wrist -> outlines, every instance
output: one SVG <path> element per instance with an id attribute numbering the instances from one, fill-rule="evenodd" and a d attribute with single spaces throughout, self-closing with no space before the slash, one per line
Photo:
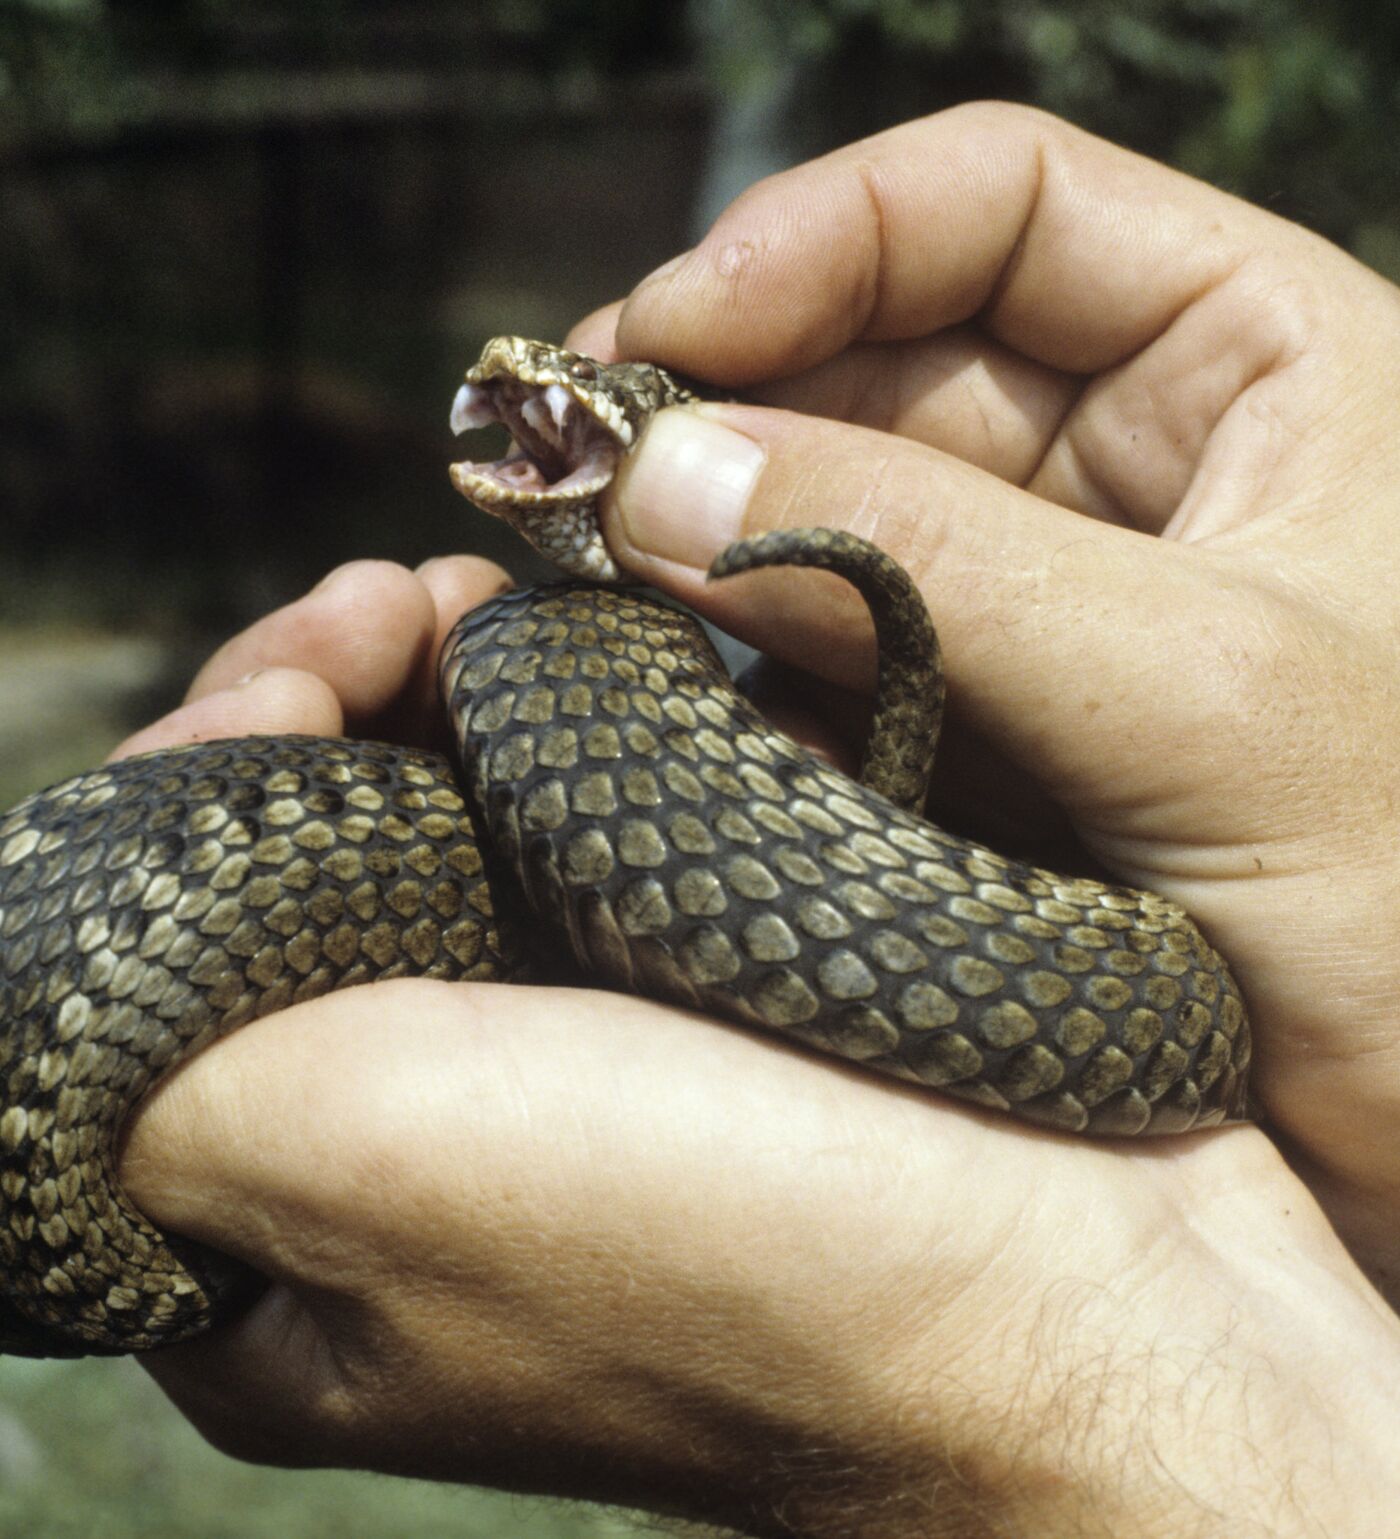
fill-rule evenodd
<path id="1" fill-rule="evenodd" d="M 1387 1529 L 1400 1498 L 1399 1425 L 1393 1390 L 1400 1371 L 1400 1325 L 1350 1260 L 1322 1213 L 1261 1134 L 1245 1129 L 1154 1156 L 1112 1154 L 1137 1192 L 1118 1214 L 1098 1212 L 1123 1243 L 1116 1268 L 1095 1239 L 1089 1217 L 1059 1251 L 1030 1239 L 1021 1252 L 1039 1258 L 1038 1274 L 1025 1280 L 1026 1303 L 1005 1308 L 1002 1332 L 950 1370 L 924 1356 L 925 1390 L 909 1383 L 903 1400 L 910 1429 L 917 1427 L 919 1402 L 951 1408 L 950 1386 L 962 1392 L 966 1415 L 945 1421 L 923 1451 L 923 1469 L 943 1472 L 945 1490 L 928 1489 L 929 1509 L 948 1524 L 910 1524 L 908 1536 L 988 1531 L 1031 1539 L 1104 1534 L 1119 1539 L 1180 1539 L 1187 1535 L 1289 1539 L 1324 1531 L 1341 1539 L 1363 1539 Z M 891 1525 L 878 1532 L 901 1539 L 907 1530 Z"/>
<path id="2" fill-rule="evenodd" d="M 871 1224 L 871 1247 L 814 1274 L 827 1277 L 820 1300 L 770 1294 L 768 1277 L 750 1294 L 730 1297 L 733 1320 L 697 1358 L 678 1397 L 724 1434 L 703 1465 L 695 1492 L 726 1490 L 739 1503 L 722 1511 L 702 1501 L 692 1511 L 773 1539 L 921 1539 L 986 1532 L 1037 1539 L 1100 1533 L 1120 1539 L 1181 1539 L 1185 1535 L 1365 1537 L 1384 1530 L 1400 1496 L 1394 1453 L 1400 1429 L 1391 1391 L 1400 1370 L 1400 1330 L 1349 1260 L 1304 1191 L 1256 1133 L 1257 1149 L 1238 1162 L 1223 1140 L 1157 1167 L 1115 1155 L 1157 1208 L 1112 1271 L 1101 1268 L 1098 1240 L 1072 1236 L 1045 1268 L 1017 1280 L 1018 1254 L 1046 1255 L 1034 1244 L 1012 1247 L 970 1288 L 948 1287 L 934 1238 L 925 1257 L 886 1248 Z M 744 1360 L 725 1359 L 723 1342 L 743 1341 Z M 1024 1222 L 1032 1230 L 1052 1214 L 1040 1208 Z M 1193 1223 L 1159 1223 L 1188 1209 Z"/>

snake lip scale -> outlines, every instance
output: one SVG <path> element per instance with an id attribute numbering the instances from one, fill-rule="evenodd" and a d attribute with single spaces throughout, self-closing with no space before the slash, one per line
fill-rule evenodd
<path id="1" fill-rule="evenodd" d="M 1026 866 L 939 828 L 920 815 L 943 702 L 938 640 L 919 593 L 895 562 L 858 538 L 825 530 L 778 531 L 728 548 L 711 575 L 796 564 L 836 571 L 860 589 L 875 622 L 880 668 L 873 725 L 859 779 L 842 775 L 772 728 L 731 684 L 696 619 L 638 590 L 611 585 L 595 511 L 599 490 L 655 409 L 695 397 L 653 365 L 607 365 L 518 337 L 491 342 L 453 404 L 454 428 L 504 420 L 518 442 L 505 461 L 453 466 L 457 487 L 562 554 L 569 580 L 503 594 L 462 618 L 446 642 L 440 670 L 457 759 L 399 746 L 304 737 L 236 739 L 147 754 L 59 783 L 0 815 L 0 1351 L 42 1357 L 145 1350 L 192 1337 L 239 1308 L 258 1287 L 246 1268 L 149 1224 L 114 1182 L 115 1144 L 128 1111 L 172 1067 L 244 1022 L 337 989 L 403 975 L 510 982 L 557 975 L 561 950 L 584 979 L 700 1009 L 1052 1130 L 1113 1136 L 1182 1132 L 1244 1117 L 1250 1045 L 1242 999 L 1228 968 L 1188 916 L 1167 898 Z"/>

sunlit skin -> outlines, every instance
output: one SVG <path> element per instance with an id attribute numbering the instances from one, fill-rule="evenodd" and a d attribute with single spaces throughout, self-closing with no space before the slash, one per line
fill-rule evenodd
<path id="1" fill-rule="evenodd" d="M 321 1000 L 248 1027 L 182 1070 L 133 1121 L 122 1174 L 155 1220 L 248 1259 L 275 1280 L 260 1306 L 217 1336 L 156 1356 L 150 1369 L 208 1436 L 238 1453 L 282 1463 L 341 1463 L 605 1499 L 720 1521 L 757 1536 L 1380 1534 L 1395 1509 L 1400 1329 L 1381 1292 L 1397 1274 L 1400 1225 L 1400 958 L 1389 923 L 1400 875 L 1400 587 L 1394 530 L 1400 306 L 1392 287 L 1305 231 L 1033 112 L 969 107 L 910 124 L 758 185 L 694 249 L 567 339 L 595 357 L 646 357 L 768 403 L 664 412 L 622 471 L 605 529 L 620 564 L 842 692 L 868 684 L 871 642 L 860 609 L 789 573 L 703 587 L 707 561 L 736 534 L 807 523 L 845 526 L 883 546 L 916 576 L 939 623 L 956 710 L 948 753 L 1049 793 L 1104 869 L 1183 901 L 1234 964 L 1252 1010 L 1261 1125 L 1127 1149 L 1035 1133 L 665 1007 L 593 993 L 399 982 Z M 198 675 L 186 706 L 125 745 L 126 751 L 245 731 L 341 732 L 437 740 L 431 661 L 445 628 L 503 581 L 484 561 L 448 556 L 415 572 L 359 562 L 227 644 Z"/>

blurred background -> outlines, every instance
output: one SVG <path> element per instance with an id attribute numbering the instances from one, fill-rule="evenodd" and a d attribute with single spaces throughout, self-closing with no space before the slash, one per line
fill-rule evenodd
<path id="1" fill-rule="evenodd" d="M 1359 0 L 427 0 L 0 0 L 0 804 L 101 758 L 118 736 L 175 701 L 202 655 L 220 638 L 357 555 L 417 562 L 445 550 L 480 550 L 520 569 L 520 550 L 448 487 L 446 411 L 461 372 L 487 336 L 507 330 L 550 338 L 696 238 L 730 197 L 759 176 L 897 122 L 980 96 L 1033 102 L 1312 226 L 1391 277 L 1400 277 L 1400 9 Z M 131 1364 L 50 1365 L 0 1359 L 0 1536 L 285 1536 L 581 1539 L 642 1533 L 626 1516 L 366 1477 L 252 1471 L 207 1451 Z"/>

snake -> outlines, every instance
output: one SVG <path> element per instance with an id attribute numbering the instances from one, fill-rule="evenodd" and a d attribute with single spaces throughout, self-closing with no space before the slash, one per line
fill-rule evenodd
<path id="1" fill-rule="evenodd" d="M 1026 864 L 936 826 L 921 811 L 943 706 L 943 672 L 935 628 L 910 577 L 870 543 L 830 529 L 772 531 L 729 547 L 713 565 L 713 577 L 784 564 L 833 570 L 858 588 L 875 624 L 880 674 L 861 774 L 851 778 L 771 726 L 731 681 L 695 616 L 625 583 L 601 535 L 597 503 L 654 413 L 696 399 L 690 384 L 650 363 L 604 363 L 551 345 L 505 336 L 489 342 L 451 405 L 454 432 L 504 423 L 512 443 L 503 459 L 452 465 L 453 484 L 479 506 L 506 518 L 563 568 L 563 580 L 509 591 L 466 614 L 446 640 L 439 671 L 454 753 L 336 738 L 248 737 L 153 751 L 71 778 L 22 800 L 0 823 L 0 1351 L 54 1357 L 146 1351 L 194 1337 L 245 1307 L 261 1284 L 246 1266 L 153 1225 L 122 1192 L 114 1171 L 122 1123 L 144 1094 L 184 1060 L 245 1023 L 331 991 L 395 977 L 600 985 L 691 1008 L 1064 1135 L 1174 1134 L 1245 1119 L 1250 1036 L 1242 995 L 1225 962 L 1186 913 L 1166 897 Z"/>

